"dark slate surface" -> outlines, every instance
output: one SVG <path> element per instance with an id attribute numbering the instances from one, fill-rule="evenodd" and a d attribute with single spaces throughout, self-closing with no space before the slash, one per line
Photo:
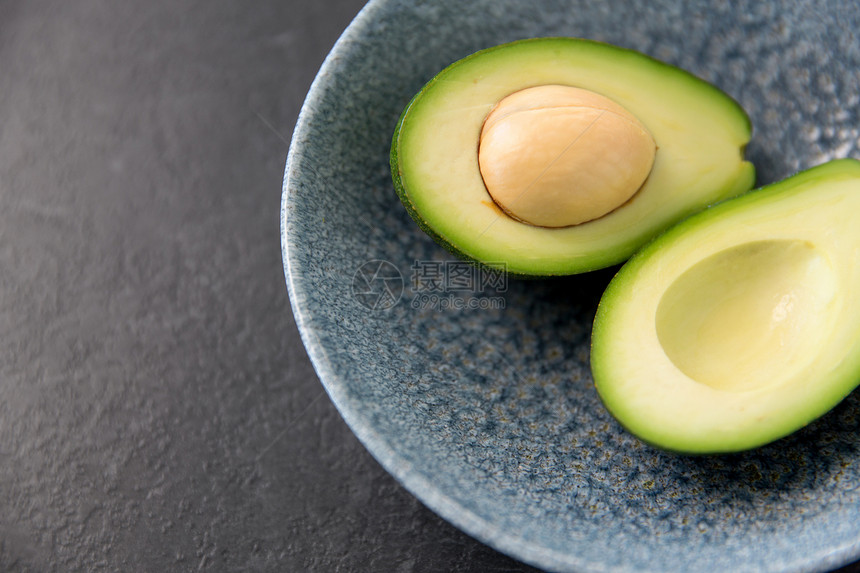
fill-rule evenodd
<path id="1" fill-rule="evenodd" d="M 154 0 L 134 3 L 103 0 L 0 0 L 0 491 L 0 571 L 522 571 L 530 569 L 472 540 L 431 513 L 386 474 L 349 432 L 316 379 L 292 321 L 281 267 L 278 222 L 281 181 L 288 143 L 303 97 L 330 46 L 363 3 L 355 0 L 299 1 Z"/>

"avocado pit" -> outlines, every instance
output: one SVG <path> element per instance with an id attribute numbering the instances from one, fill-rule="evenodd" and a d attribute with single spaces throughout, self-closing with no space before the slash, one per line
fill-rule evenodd
<path id="1" fill-rule="evenodd" d="M 536 226 L 551 227 L 573 226 L 602 217 L 624 204 L 641 188 L 653 167 L 656 151 L 654 138 L 641 122 L 621 105 L 602 95 L 585 89 L 562 85 L 542 85 L 517 91 L 500 100 L 486 117 L 481 131 L 478 152 L 479 169 L 487 190 L 495 202 L 511 217 Z"/>

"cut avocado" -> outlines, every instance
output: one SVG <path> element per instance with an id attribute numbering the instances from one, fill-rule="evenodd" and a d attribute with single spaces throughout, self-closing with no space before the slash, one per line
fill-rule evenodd
<path id="1" fill-rule="evenodd" d="M 633 51 L 593 41 L 570 38 L 542 38 L 515 42 L 484 50 L 455 63 L 438 74 L 409 102 L 396 127 L 391 152 L 392 175 L 399 197 L 419 226 L 452 252 L 464 258 L 503 268 L 513 275 L 540 276 L 575 274 L 621 263 L 646 242 L 677 221 L 709 205 L 749 190 L 754 184 L 754 168 L 742 157 L 752 129 L 743 108 L 720 90 L 686 72 Z M 490 147 L 491 134 L 484 134 L 485 120 L 497 108 L 508 105 L 500 120 L 509 122 L 507 140 L 520 147 L 485 163 L 504 167 L 510 161 L 549 161 L 534 168 L 534 177 L 521 168 L 509 169 L 530 182 L 539 179 L 571 180 L 572 194 L 578 186 L 597 196 L 605 186 L 613 194 L 607 201 L 599 196 L 592 212 L 554 217 L 554 211 L 576 209 L 565 204 L 564 193 L 549 189 L 545 204 L 528 212 L 523 199 L 538 187 L 527 183 L 523 193 L 502 190 L 523 206 L 523 213 L 489 192 L 479 164 L 480 143 Z M 499 103 L 506 98 L 516 99 L 531 89 L 550 86 L 530 102 Z M 613 118 L 601 136 L 596 121 Z M 558 152 L 541 148 L 548 141 L 558 141 Z M 549 129 L 571 129 L 575 132 L 556 137 Z M 592 154 L 567 161 L 573 151 Z M 556 93 L 573 88 L 587 95 Z M 486 128 L 497 128 L 495 116 Z"/>
<path id="2" fill-rule="evenodd" d="M 591 362 L 596 388 L 609 411 L 633 434 L 658 447 L 685 453 L 726 453 L 755 448 L 792 433 L 833 408 L 860 383 L 860 228 L 855 221 L 860 210 L 860 161 L 836 160 L 708 209 L 673 227 L 631 258 L 614 277 L 601 299 L 594 325 Z"/>

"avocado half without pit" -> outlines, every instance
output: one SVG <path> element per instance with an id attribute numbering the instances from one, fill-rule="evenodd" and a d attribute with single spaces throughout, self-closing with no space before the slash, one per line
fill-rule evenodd
<path id="1" fill-rule="evenodd" d="M 600 302 L 593 330 L 591 361 L 596 388 L 609 411 L 632 433 L 661 448 L 688 453 L 720 453 L 740 451 L 760 446 L 794 432 L 833 408 L 860 383 L 860 229 L 856 221 L 860 208 L 860 161 L 838 160 L 813 168 L 779 182 L 705 210 L 670 229 L 631 258 L 610 283 Z"/>
<path id="2" fill-rule="evenodd" d="M 593 41 L 571 38 L 541 38 L 515 42 L 484 50 L 450 65 L 428 82 L 406 107 L 395 130 L 391 151 L 393 183 L 405 207 L 421 228 L 456 255 L 523 276 L 573 275 L 623 262 L 641 246 L 674 223 L 714 203 L 750 190 L 754 183 L 754 168 L 742 157 L 752 129 L 747 115 L 735 101 L 712 85 L 688 73 L 637 52 Z"/>

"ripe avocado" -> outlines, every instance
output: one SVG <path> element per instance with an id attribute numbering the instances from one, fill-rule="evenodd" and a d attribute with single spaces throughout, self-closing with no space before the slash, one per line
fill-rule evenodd
<path id="1" fill-rule="evenodd" d="M 678 224 L 633 256 L 611 281 L 600 302 L 593 329 L 591 362 L 596 388 L 609 411 L 631 432 L 657 447 L 685 453 L 727 453 L 754 448 L 790 434 L 829 411 L 860 383 L 860 231 L 855 218 L 860 209 L 860 161 L 846 159 L 827 163 L 706 210 Z"/>
<path id="2" fill-rule="evenodd" d="M 714 86 L 686 72 L 631 50 L 589 40 L 570 38 L 541 38 L 519 41 L 484 50 L 454 63 L 435 76 L 410 102 L 398 121 L 391 148 L 391 166 L 394 185 L 405 207 L 421 228 L 452 252 L 464 258 L 503 268 L 513 275 L 540 276 L 575 274 L 621 263 L 646 242 L 681 219 L 710 205 L 749 190 L 754 184 L 754 167 L 742 157 L 752 129 L 747 115 L 735 101 Z M 602 211 L 585 222 L 532 224 L 501 207 L 489 192 L 478 161 L 486 118 L 507 97 L 540 85 L 582 89 L 599 99 L 575 99 L 579 103 L 539 102 L 532 105 L 511 105 L 518 113 L 543 115 L 543 122 L 519 121 L 520 129 L 543 125 L 569 124 L 590 129 L 592 119 L 602 116 L 615 118 L 618 127 L 637 120 L 648 131 L 648 138 L 631 126 L 626 142 L 635 147 L 652 143 L 650 163 L 646 148 L 638 161 L 647 168 L 643 184 L 641 172 L 630 175 L 633 186 Z M 592 164 L 600 173 L 588 177 L 618 178 L 632 155 L 611 134 L 597 145 L 572 146 L 592 154 L 569 168 L 563 179 Z M 518 141 L 521 147 L 508 155 L 515 158 L 555 138 L 536 133 L 534 143 Z M 538 174 L 550 171 L 551 164 L 535 168 Z M 583 133 L 571 133 L 571 147 Z M 550 201 L 543 212 L 551 213 L 556 205 Z M 556 115 L 566 119 L 555 123 Z"/>

